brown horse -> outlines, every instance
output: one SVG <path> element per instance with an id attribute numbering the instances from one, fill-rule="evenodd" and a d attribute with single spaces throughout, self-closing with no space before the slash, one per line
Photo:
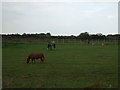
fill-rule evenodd
<path id="1" fill-rule="evenodd" d="M 33 53 L 29 55 L 28 55 L 27 59 L 27 63 L 31 62 L 29 61 L 32 60 L 32 63 L 35 62 L 35 59 L 40 59 L 43 63 L 45 58 L 43 53 Z"/>

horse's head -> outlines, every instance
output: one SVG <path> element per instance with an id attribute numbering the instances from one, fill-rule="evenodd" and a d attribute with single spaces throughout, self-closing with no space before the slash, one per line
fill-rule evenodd
<path id="1" fill-rule="evenodd" d="M 44 54 L 42 54 L 41 60 L 44 64 L 45 59 Z"/>

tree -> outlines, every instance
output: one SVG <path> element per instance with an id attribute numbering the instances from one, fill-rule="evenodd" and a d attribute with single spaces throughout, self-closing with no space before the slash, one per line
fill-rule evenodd
<path id="1" fill-rule="evenodd" d="M 81 39 L 90 39 L 89 33 L 87 32 L 83 32 L 85 33 L 81 33 L 78 37 Z"/>
<path id="2" fill-rule="evenodd" d="M 102 36 L 102 33 L 98 33 L 95 35 Z"/>
<path id="3" fill-rule="evenodd" d="M 50 33 L 46 33 L 46 36 L 51 36 L 51 34 Z"/>
<path id="4" fill-rule="evenodd" d="M 28 34 L 24 33 L 21 35 L 25 36 Z"/>

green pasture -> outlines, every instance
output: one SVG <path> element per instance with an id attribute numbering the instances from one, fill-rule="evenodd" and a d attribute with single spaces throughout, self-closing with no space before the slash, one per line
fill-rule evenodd
<path id="1" fill-rule="evenodd" d="M 57 43 L 57 46 L 55 50 L 48 51 L 47 48 L 47 43 L 34 43 L 30 42 L 28 43 L 19 43 L 9 44 L 2 47 L 2 76 L 2 82 L 3 88 L 84 88 L 95 83 L 95 82 L 100 81 L 101 83 L 101 88 L 108 88 L 110 84 L 111 85 L 113 89 L 114 88 L 118 87 L 118 46 L 113 44 L 110 45 L 106 45 L 102 46 L 98 44 L 99 45 L 91 45 L 76 43 Z M 40 52 L 44 53 L 45 57 L 45 63 L 40 62 L 40 60 L 36 60 L 35 64 L 30 63 L 26 65 L 26 59 L 29 54 L 36 52 Z"/>

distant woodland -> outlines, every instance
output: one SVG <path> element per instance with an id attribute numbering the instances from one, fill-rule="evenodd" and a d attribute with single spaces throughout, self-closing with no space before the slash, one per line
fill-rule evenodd
<path id="1" fill-rule="evenodd" d="M 120 44 L 119 41 L 120 43 L 120 34 L 116 34 L 112 35 L 113 34 L 104 35 L 100 33 L 94 34 L 90 34 L 87 32 L 83 32 L 85 33 L 81 33 L 77 36 L 72 35 L 70 36 L 54 36 L 50 34 L 52 33 L 45 33 L 27 34 L 25 33 L 21 35 L 22 34 L 2 34 L 0 35 L 2 39 L 0 40 L 2 40 L 2 44 L 3 46 L 6 45 L 20 43 L 47 43 L 53 40 L 57 43 L 72 43 L 70 44 L 79 43 L 94 44 L 94 43 L 99 44 L 104 43 L 109 44 L 111 43 L 116 44 Z"/>

